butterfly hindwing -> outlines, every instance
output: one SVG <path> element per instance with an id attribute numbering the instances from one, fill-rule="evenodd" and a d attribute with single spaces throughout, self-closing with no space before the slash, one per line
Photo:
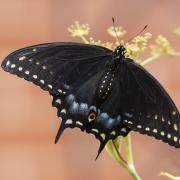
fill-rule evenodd
<path id="1" fill-rule="evenodd" d="M 180 147 L 180 116 L 178 111 L 176 107 L 170 97 L 165 90 L 156 79 L 141 66 L 131 60 L 127 59 L 123 67 L 122 75 L 124 79 L 120 81 L 122 89 L 121 88 L 122 98 L 121 96 L 122 104 L 122 108 L 124 112 L 128 115 L 126 120 L 123 122 L 131 129 L 137 131 L 143 134 L 148 134 L 146 135 L 152 136 L 165 142 L 176 147 Z"/>
<path id="2" fill-rule="evenodd" d="M 97 85 L 101 77 L 104 73 L 104 69 L 101 70 L 83 84 L 82 83 L 79 89 L 75 89 L 62 96 L 51 94 L 53 97 L 53 104 L 57 109 L 57 115 L 61 120 L 61 124 L 55 140 L 56 143 L 63 132 L 67 128 L 73 128 L 77 127 L 86 132 L 94 135 L 100 142 L 100 146 L 97 157 L 98 157 L 108 140 L 114 139 L 118 136 L 126 136 L 130 130 L 127 126 L 122 123 L 123 122 L 119 110 L 120 101 L 118 99 L 119 86 L 118 82 L 105 102 L 100 105 L 96 105 L 96 99 L 93 98 L 97 96 L 96 95 Z M 89 119 L 88 116 L 92 110 L 96 115 L 96 119 L 94 120 Z M 113 103 L 114 108 L 111 107 Z"/>

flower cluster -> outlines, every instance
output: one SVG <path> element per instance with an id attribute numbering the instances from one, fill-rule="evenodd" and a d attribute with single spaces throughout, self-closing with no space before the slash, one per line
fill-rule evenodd
<path id="1" fill-rule="evenodd" d="M 170 43 L 164 36 L 160 35 L 159 34 L 155 40 L 155 44 L 154 45 L 150 45 L 151 51 L 152 49 L 151 54 L 154 55 L 172 55 L 176 52 L 175 51 L 171 46 Z"/>
<path id="2" fill-rule="evenodd" d="M 149 40 L 153 37 L 151 33 L 146 33 L 143 35 L 139 35 L 134 37 L 131 41 L 124 44 L 126 48 L 126 56 L 135 60 L 143 65 L 146 64 L 146 60 L 148 62 L 158 58 L 159 56 L 164 55 L 179 55 L 179 53 L 174 50 L 170 44 L 170 43 L 164 36 L 160 35 L 157 36 L 154 41 L 154 44 L 149 44 Z M 80 39 L 85 43 L 86 43 L 103 46 L 108 48 L 112 50 L 118 45 L 119 45 L 119 42 L 123 42 L 123 39 L 127 32 L 124 28 L 120 26 L 118 27 L 110 26 L 107 30 L 108 34 L 115 39 L 114 43 L 110 42 L 104 42 L 100 40 L 94 40 L 94 38 L 90 37 L 89 36 L 90 28 L 88 24 L 82 24 L 82 25 L 77 21 L 67 29 L 71 33 L 72 37 L 76 37 Z M 148 59 L 142 61 L 142 54 L 147 50 L 149 53 Z M 179 34 L 180 36 L 180 28 L 176 28 L 174 32 L 178 35 Z"/>
<path id="3" fill-rule="evenodd" d="M 126 30 L 122 29 L 124 28 L 120 26 L 118 27 L 110 26 L 107 30 L 108 34 L 112 37 L 116 39 L 116 45 L 118 45 L 119 41 L 121 41 L 125 34 L 127 33 Z"/>
<path id="4" fill-rule="evenodd" d="M 82 24 L 81 26 L 77 20 L 75 23 L 68 28 L 68 31 L 71 33 L 72 37 L 78 37 L 84 41 L 86 43 L 88 43 L 88 41 L 86 41 L 86 38 L 89 34 L 90 28 L 88 24 Z"/>
<path id="5" fill-rule="evenodd" d="M 127 55 L 131 58 L 137 60 L 139 62 L 141 62 L 141 56 L 143 52 L 147 49 L 147 45 L 152 36 L 152 34 L 150 33 L 146 33 L 143 35 L 141 35 L 134 37 L 130 43 L 126 43 Z"/>

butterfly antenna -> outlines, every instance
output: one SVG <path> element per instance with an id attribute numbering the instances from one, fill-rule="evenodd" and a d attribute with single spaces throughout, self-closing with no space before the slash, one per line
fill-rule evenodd
<path id="1" fill-rule="evenodd" d="M 112 17 L 113 27 L 114 31 L 116 35 L 116 38 L 119 44 L 120 44 L 120 39 L 118 37 L 117 32 L 115 26 L 115 21 L 114 17 Z"/>
<path id="2" fill-rule="evenodd" d="M 126 42 L 126 43 L 129 42 L 134 38 L 139 35 L 143 32 L 145 31 L 145 30 L 148 26 L 149 25 L 145 25 L 143 29 L 132 37 L 127 41 Z"/>

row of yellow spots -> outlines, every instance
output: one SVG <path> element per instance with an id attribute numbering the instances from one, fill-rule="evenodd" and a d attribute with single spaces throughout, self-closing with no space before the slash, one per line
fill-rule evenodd
<path id="1" fill-rule="evenodd" d="M 11 64 L 10 68 L 11 67 L 12 69 L 16 68 L 16 64 L 13 64 L 12 65 L 10 61 L 7 61 L 6 66 L 8 66 Z M 62 94 L 66 94 L 66 92 L 60 89 L 58 89 L 58 92 Z M 26 56 L 23 56 L 18 59 L 21 61 L 22 61 L 26 59 Z M 27 75 L 31 74 L 30 73 L 30 71 L 27 70 L 23 72 L 26 74 Z M 33 76 L 32 74 L 33 79 L 38 79 L 38 77 L 35 73 Z M 21 71 L 19 72 L 23 71 L 23 67 L 19 66 L 21 67 L 18 67 L 18 71 Z M 42 79 L 39 80 L 41 84 L 45 84 L 45 81 Z M 50 84 L 46 85 L 51 89 L 54 87 Z M 41 66 L 43 67 L 41 68 L 45 70 L 46 68 L 46 66 Z M 39 65 L 39 62 L 36 62 L 37 65 Z"/>
<path id="2" fill-rule="evenodd" d="M 177 142 L 178 141 L 178 137 L 177 136 L 173 136 L 169 133 L 166 135 L 168 139 L 169 139 L 173 138 L 174 142 Z M 123 121 L 127 123 L 131 125 L 134 123 L 132 121 L 125 120 Z M 145 127 L 145 129 L 144 127 L 145 131 L 149 132 L 150 131 L 151 131 L 150 127 Z M 158 130 L 154 128 L 153 130 L 152 128 L 152 132 L 156 134 L 157 132 L 158 134 Z M 161 136 L 165 136 L 165 132 L 164 131 L 160 131 L 162 132 L 159 132 Z M 178 128 L 176 124 L 174 124 L 174 130 L 178 131 Z M 138 129 L 142 129 L 143 128 L 142 125 L 138 125 L 136 126 Z M 179 140 L 179 145 L 180 143 L 180 138 Z"/>

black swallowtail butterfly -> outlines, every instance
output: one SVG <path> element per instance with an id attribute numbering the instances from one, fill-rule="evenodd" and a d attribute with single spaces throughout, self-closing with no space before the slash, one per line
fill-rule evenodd
<path id="1" fill-rule="evenodd" d="M 154 137 L 177 148 L 180 148 L 180 116 L 178 110 L 168 94 L 156 79 L 141 66 L 131 59 L 125 57 L 125 49 L 123 45 L 118 46 L 113 52 L 106 48 L 99 46 L 79 43 L 63 42 L 59 43 L 51 43 L 32 46 L 18 50 L 8 55 L 2 63 L 2 68 L 6 71 L 32 82 L 50 93 L 53 97 L 52 105 L 57 108 L 57 116 L 61 117 L 62 121 L 55 140 L 55 144 L 60 137 L 64 129 L 77 127 L 88 133 L 94 134 L 100 142 L 97 158 L 109 139 L 114 139 L 118 136 L 126 136 L 132 130 Z"/>

